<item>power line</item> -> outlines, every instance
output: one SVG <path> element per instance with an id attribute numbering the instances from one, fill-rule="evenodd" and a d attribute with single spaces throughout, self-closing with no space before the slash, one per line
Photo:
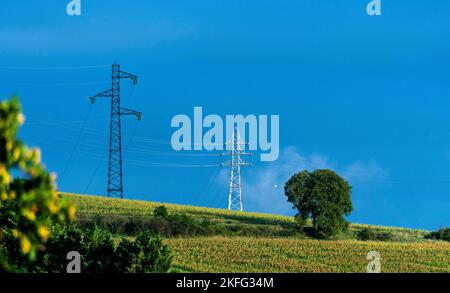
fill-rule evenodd
<path id="1" fill-rule="evenodd" d="M 133 141 L 133 139 L 136 133 L 138 124 L 136 123 L 135 122 L 135 126 L 133 130 L 131 138 L 128 142 L 125 148 L 124 147 L 123 157 L 125 157 L 125 156 L 129 150 L 130 146 Z"/>
<path id="2" fill-rule="evenodd" d="M 450 179 L 428 179 L 428 180 L 403 177 L 388 177 L 360 174 L 356 172 L 347 172 L 344 176 L 351 180 L 355 179 L 359 181 L 364 182 L 379 184 L 402 185 L 409 185 L 413 186 L 422 185 L 434 185 L 438 184 L 445 185 L 450 185 Z M 202 164 L 189 164 L 177 163 L 171 164 L 164 162 L 158 162 L 142 160 L 132 160 L 124 159 L 124 164 L 135 166 L 146 167 L 182 168 L 210 168 L 221 166 L 216 164 L 200 165 Z M 71 153 L 72 149 L 65 148 L 59 144 L 52 143 L 49 139 L 38 143 L 40 145 L 49 146 L 52 151 L 58 152 Z M 89 159 L 101 160 L 103 161 L 106 159 L 100 154 L 96 155 L 90 151 L 83 151 L 79 148 L 76 152 L 77 156 L 83 157 Z M 81 141 L 78 146 L 84 145 Z M 101 149 L 106 150 L 103 146 Z M 130 150 L 126 151 L 130 153 Z"/>
<path id="3" fill-rule="evenodd" d="M 159 138 L 155 138 L 141 137 L 136 136 L 132 139 L 136 142 L 151 144 L 162 145 L 172 145 L 171 141 Z M 78 128 L 68 125 L 72 122 L 66 123 L 65 124 L 65 120 L 56 120 L 52 119 L 52 120 L 44 122 L 42 124 L 46 123 L 46 124 L 67 129 L 68 130 L 76 131 Z M 98 136 L 108 137 L 108 134 L 105 132 L 92 129 L 86 129 L 85 133 Z M 189 146 L 193 147 L 197 145 L 208 146 L 218 146 L 217 142 L 208 144 L 203 143 L 199 144 L 193 143 Z M 122 140 L 128 140 L 131 138 L 122 134 Z M 40 123 L 32 122 L 34 123 L 28 126 L 38 126 Z M 104 120 L 91 120 L 94 121 L 106 121 Z M 194 156 L 197 154 L 191 154 Z M 216 155 L 210 155 L 213 156 L 218 156 Z"/>
<path id="4" fill-rule="evenodd" d="M 111 66 L 109 65 L 87 65 L 83 66 L 57 66 L 53 67 L 49 66 L 42 67 L 24 66 L 0 66 L 0 69 L 5 70 L 34 70 L 38 71 L 40 70 L 44 71 L 49 70 L 73 70 L 88 69 L 92 69 L 105 68 Z"/>
<path id="5" fill-rule="evenodd" d="M 52 125 L 71 124 L 69 125 L 78 124 L 82 124 L 86 121 L 82 120 L 62 121 L 60 121 L 56 122 L 51 120 L 43 121 L 35 121 L 31 120 L 33 121 L 27 121 L 26 126 L 43 125 Z M 109 121 L 109 119 L 97 119 L 95 120 L 91 120 L 87 121 L 88 123 L 101 122 Z"/>
<path id="6" fill-rule="evenodd" d="M 197 204 L 200 205 L 205 197 L 209 192 L 209 190 L 211 187 L 216 176 L 220 169 L 218 168 L 214 168 L 216 169 L 210 169 L 209 176 L 207 177 L 208 179 L 206 184 L 203 184 L 202 189 L 198 197 L 197 198 Z"/>
<path id="7" fill-rule="evenodd" d="M 124 159 L 123 164 L 136 166 L 147 167 L 155 167 L 178 168 L 207 168 L 214 167 L 216 168 L 221 166 L 218 164 L 190 164 L 172 163 L 158 162 L 138 160 L 128 159 Z M 88 159 L 92 159 L 99 160 L 97 159 L 106 160 L 100 156 L 102 154 L 94 154 L 91 152 L 87 152 L 79 150 L 78 149 L 77 154 L 78 157 L 83 157 Z M 51 147 L 52 151 L 59 152 L 70 153 L 70 150 L 64 150 L 60 147 L 56 147 L 52 149 Z M 45 145 L 46 143 L 42 143 Z"/>
<path id="8" fill-rule="evenodd" d="M 127 140 L 128 144 L 126 148 L 126 152 L 147 155 L 151 156 L 172 157 L 217 157 L 217 154 L 207 153 L 183 153 L 175 151 L 170 152 L 168 151 L 155 150 L 144 148 L 130 147 L 131 143 L 135 141 L 134 140 L 136 130 L 136 126 L 132 136 Z M 71 144 L 76 143 L 80 146 L 85 146 L 91 148 L 99 149 L 104 150 L 104 145 L 99 143 L 87 142 L 80 142 L 75 139 L 69 138 L 64 134 L 60 134 L 62 135 L 58 135 L 57 140 L 59 142 L 63 141 Z M 47 138 L 43 144 L 50 144 Z M 85 129 L 84 134 L 89 133 Z M 98 120 L 101 121 L 106 121 L 104 120 Z"/>
<path id="9" fill-rule="evenodd" d="M 145 154 L 155 156 L 163 156 L 186 157 L 217 157 L 217 154 L 207 153 L 201 153 L 197 152 L 193 153 L 188 153 L 177 151 L 170 151 L 153 150 L 148 148 L 144 148 L 128 147 L 128 152 L 141 154 Z M 68 126 L 71 124 L 75 124 L 84 123 L 84 121 L 65 121 L 63 120 L 59 121 L 55 121 L 52 120 L 48 121 L 44 121 L 40 122 L 36 121 L 26 124 L 33 126 L 42 125 L 47 125 L 58 126 L 72 130 L 78 129 L 75 127 Z M 85 129 L 84 133 L 99 136 L 107 137 L 106 133 L 98 131 Z M 79 142 L 79 144 L 90 147 L 103 149 L 103 145 L 96 143 Z M 132 141 L 141 142 L 141 138 L 135 136 L 133 131 L 133 135 L 130 137 L 121 136 L 126 141 Z M 64 136 L 68 137 L 65 133 L 58 135 L 57 141 L 66 141 L 72 143 L 76 140 L 70 139 L 72 138 L 65 139 Z M 100 119 L 96 120 L 91 120 L 86 123 L 97 122 L 101 122 L 108 121 L 108 119 Z M 148 140 L 145 137 L 144 140 Z M 152 142 L 147 142 L 150 144 Z"/>
<path id="10" fill-rule="evenodd" d="M 135 135 L 134 141 L 143 143 L 163 145 L 172 145 L 171 141 L 159 138 L 139 137 Z M 73 124 L 69 121 L 67 124 L 65 120 L 57 120 L 53 119 L 41 123 L 46 123 L 54 126 L 63 128 L 74 131 L 78 131 L 78 128 L 68 125 L 69 124 Z M 108 133 L 107 132 L 91 129 L 87 130 L 86 129 L 86 133 L 99 136 L 108 137 Z M 203 143 L 195 144 L 197 143 L 192 143 L 189 145 L 193 147 L 197 145 L 206 146 L 218 146 L 218 143 Z M 128 140 L 130 137 L 123 135 L 122 134 L 122 139 Z M 31 126 L 35 126 L 39 124 L 35 120 Z M 94 121 L 106 121 L 104 120 L 91 120 Z M 247 145 L 246 143 L 242 143 L 239 145 Z"/>
<path id="11" fill-rule="evenodd" d="M 342 171 L 343 176 L 352 181 L 355 180 L 363 182 L 398 185 L 416 185 L 439 184 L 450 184 L 450 179 L 439 178 L 426 180 L 406 177 L 397 177 L 378 175 L 367 175 L 356 172 Z M 197 154 L 173 152 L 167 152 L 145 148 L 128 147 L 127 153 L 143 154 L 151 156 L 170 157 L 216 157 L 216 154 L 202 153 Z M 64 133 L 46 139 L 38 144 L 60 147 L 60 144 L 53 143 L 51 139 L 55 138 L 59 142 L 64 141 L 71 144 L 78 144 L 78 148 L 84 146 L 104 150 L 104 146 L 101 144 L 88 143 L 75 140 L 77 139 L 68 139 L 64 138 Z M 305 158 L 300 159 L 305 162 L 314 163 L 313 161 Z M 89 132 L 85 128 L 84 135 L 85 135 Z M 144 162 L 145 165 L 147 161 L 140 160 L 140 163 Z M 40 136 L 36 138 L 42 139 Z M 85 123 L 89 123 L 90 120 Z M 80 153 L 80 150 L 76 151 Z"/>
<path id="12" fill-rule="evenodd" d="M 90 187 L 100 167 L 103 160 L 107 160 L 106 159 L 107 150 L 105 150 L 105 151 L 100 159 L 98 159 L 98 162 L 94 171 L 91 176 L 85 189 L 84 194 L 87 194 Z"/>
<path id="13" fill-rule="evenodd" d="M 226 188 L 227 183 L 226 180 L 221 180 L 220 179 L 219 184 L 216 185 L 215 189 L 213 189 L 212 194 L 214 194 L 213 200 L 211 203 L 212 206 L 226 206 L 221 204 L 224 203 L 228 199 L 228 195 L 226 191 L 227 187 Z M 220 173 L 217 175 L 220 176 Z"/>
<path id="14" fill-rule="evenodd" d="M 126 100 L 125 101 L 125 107 L 128 107 L 128 104 L 130 100 L 134 93 L 135 89 L 135 88 L 136 87 L 132 86 L 129 94 Z"/>
<path id="15" fill-rule="evenodd" d="M 22 86 L 41 87 L 49 87 L 68 86 L 76 86 L 91 85 L 95 85 L 108 84 L 105 82 L 74 82 L 72 83 L 63 82 L 59 83 L 2 83 L 3 86 Z"/>
<path id="16" fill-rule="evenodd" d="M 90 106 L 87 114 L 82 125 L 82 127 L 76 142 L 73 149 L 71 153 L 68 161 L 67 161 L 63 171 L 61 179 L 61 184 L 64 180 L 65 176 L 70 164 L 71 164 L 73 157 L 78 147 L 79 143 L 80 140 L 84 132 L 86 126 L 86 122 L 88 119 L 90 115 L 92 110 L 92 106 Z"/>

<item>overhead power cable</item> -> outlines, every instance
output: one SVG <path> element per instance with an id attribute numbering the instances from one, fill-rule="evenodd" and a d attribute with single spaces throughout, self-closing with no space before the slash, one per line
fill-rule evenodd
<path id="1" fill-rule="evenodd" d="M 218 167 L 221 165 L 217 164 L 193 164 L 171 163 L 157 162 L 140 160 L 124 159 L 123 162 L 124 164 L 143 167 L 155 167 L 178 168 L 199 168 Z M 103 154 L 94 154 L 90 152 L 86 152 L 79 150 L 77 152 L 77 156 L 87 158 L 87 159 L 104 160 L 101 156 Z M 67 153 L 71 151 L 60 147 L 56 147 L 54 148 L 49 148 L 53 151 Z"/>
<path id="2" fill-rule="evenodd" d="M 67 83 L 64 82 L 60 83 L 2 83 L 3 86 L 22 86 L 41 87 L 49 87 L 68 86 L 73 86 L 92 85 L 104 85 L 108 83 L 104 82 L 79 82 Z"/>
<path id="3" fill-rule="evenodd" d="M 37 70 L 35 71 L 44 70 L 74 70 L 89 69 L 93 69 L 109 67 L 111 65 L 86 65 L 84 66 L 45 66 L 41 67 L 27 66 L 0 66 L 0 69 L 7 70 Z"/>
<path id="4" fill-rule="evenodd" d="M 70 165 L 79 145 L 80 141 L 85 129 L 87 120 L 88 120 L 91 113 L 93 107 L 89 105 L 89 109 L 87 114 L 82 125 L 82 127 L 77 140 L 72 151 L 68 160 L 64 168 L 61 178 L 61 183 L 63 182 L 66 174 Z"/>

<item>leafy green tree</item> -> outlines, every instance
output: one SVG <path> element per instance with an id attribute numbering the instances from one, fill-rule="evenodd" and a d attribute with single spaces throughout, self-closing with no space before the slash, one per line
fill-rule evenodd
<path id="1" fill-rule="evenodd" d="M 348 223 L 344 217 L 351 213 L 352 209 L 352 205 L 350 197 L 351 193 L 351 186 L 341 177 L 331 170 L 317 170 L 311 173 L 306 170 L 293 175 L 285 184 L 285 193 L 289 201 L 298 212 L 296 219 L 303 228 L 309 219 L 312 219 L 313 224 L 316 234 L 321 237 L 330 237 L 347 228 Z"/>
<path id="2" fill-rule="evenodd" d="M 29 149 L 20 141 L 16 137 L 19 129 L 24 121 L 24 117 L 21 113 L 20 105 L 17 99 L 13 98 L 12 100 L 0 102 L 0 271 L 11 271 L 20 270 L 17 266 L 25 256 L 30 262 L 35 260 L 39 251 L 43 249 L 50 236 L 50 222 L 62 222 L 73 221 L 75 217 L 75 206 L 60 198 L 56 189 L 56 176 L 47 172 L 40 161 L 41 155 L 39 149 Z"/>

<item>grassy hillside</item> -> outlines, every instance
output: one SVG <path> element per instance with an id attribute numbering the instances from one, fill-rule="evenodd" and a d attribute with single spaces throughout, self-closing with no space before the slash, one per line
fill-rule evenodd
<path id="1" fill-rule="evenodd" d="M 196 223 L 200 226 L 205 226 L 212 227 L 213 235 L 255 236 L 290 237 L 310 238 L 299 231 L 293 217 L 268 214 L 230 211 L 222 209 L 218 209 L 170 204 L 166 204 L 154 202 L 120 199 L 113 199 L 105 197 L 76 195 L 74 194 L 63 194 L 71 199 L 78 206 L 78 219 L 83 223 L 87 222 L 100 224 L 111 225 L 117 227 L 120 223 L 133 223 L 137 225 L 144 223 L 149 223 L 154 220 L 153 213 L 156 207 L 163 205 L 167 208 L 170 214 L 188 216 L 190 220 Z M 393 241 L 419 242 L 424 240 L 424 236 L 429 232 L 422 230 L 377 226 L 373 226 L 358 224 L 351 224 L 348 233 L 338 235 L 337 239 L 355 239 L 355 233 L 365 227 L 369 227 L 374 231 L 381 233 L 390 233 L 393 237 Z"/>
<path id="2" fill-rule="evenodd" d="M 427 231 L 410 229 L 352 224 L 348 232 L 340 234 L 334 240 L 312 240 L 306 233 L 301 233 L 292 217 L 242 212 L 231 212 L 226 210 L 158 203 L 142 201 L 113 199 L 101 197 L 64 194 L 78 206 L 78 222 L 82 225 L 99 225 L 107 228 L 116 234 L 132 236 L 136 232 L 142 230 L 154 230 L 161 234 L 172 247 L 175 256 L 174 267 L 175 271 L 198 272 L 364 272 L 367 264 L 366 256 L 368 252 L 375 250 L 382 254 L 384 272 L 450 272 L 450 243 L 436 242 L 424 239 Z M 376 232 L 390 235 L 390 242 L 367 242 L 355 240 L 357 232 L 366 227 Z M 153 214 L 155 208 L 162 205 L 168 209 L 171 219 L 167 220 L 155 218 Z"/>

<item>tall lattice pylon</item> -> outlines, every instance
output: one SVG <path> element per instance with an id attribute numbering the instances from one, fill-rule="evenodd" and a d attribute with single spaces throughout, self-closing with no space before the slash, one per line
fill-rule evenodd
<path id="1" fill-rule="evenodd" d="M 231 160 L 227 162 L 222 164 L 222 166 L 230 166 L 231 168 L 230 183 L 228 201 L 228 210 L 237 210 L 242 211 L 244 210 L 243 205 L 242 187 L 241 180 L 241 166 L 250 166 L 251 164 L 242 160 L 240 156 L 252 155 L 244 151 L 241 146 L 246 144 L 241 141 L 239 131 L 236 127 L 233 132 L 232 141 L 228 143 L 232 145 L 231 151 L 226 152 L 221 155 L 224 156 L 231 156 Z"/>
<path id="2" fill-rule="evenodd" d="M 137 76 L 120 70 L 120 66 L 116 61 L 112 66 L 112 88 L 90 97 L 91 103 L 95 103 L 96 98 L 111 98 L 110 130 L 109 145 L 108 177 L 107 194 L 108 197 L 118 197 L 123 198 L 123 189 L 122 158 L 121 124 L 121 116 L 126 115 L 135 115 L 138 121 L 142 120 L 142 113 L 137 111 L 121 107 L 120 100 L 120 79 L 131 79 L 135 86 L 139 80 Z"/>

